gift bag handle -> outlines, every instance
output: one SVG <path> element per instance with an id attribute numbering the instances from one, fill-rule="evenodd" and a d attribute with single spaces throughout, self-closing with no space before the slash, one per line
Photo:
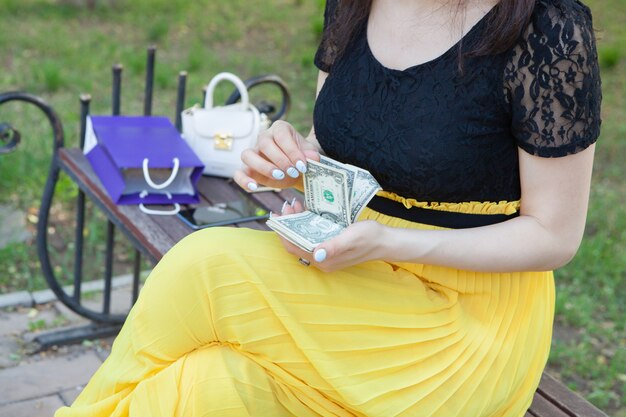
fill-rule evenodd
<path id="1" fill-rule="evenodd" d="M 147 208 L 143 203 L 139 203 L 139 208 L 143 213 L 151 215 L 175 215 L 180 212 L 180 203 L 174 203 L 174 208 L 171 210 L 156 210 Z M 140 193 L 140 198 L 144 198 L 149 194 L 145 190 Z M 171 200 L 172 196 L 170 192 L 166 192 L 166 196 Z"/>
<path id="2" fill-rule="evenodd" d="M 213 77 L 208 86 L 205 97 L 204 108 L 207 109 L 213 108 L 213 99 L 214 91 L 218 83 L 222 81 L 229 81 L 235 85 L 241 97 L 241 106 L 243 110 L 247 110 L 249 107 L 249 95 L 246 87 L 242 80 L 234 74 L 227 72 L 222 72 Z"/>
<path id="3" fill-rule="evenodd" d="M 173 158 L 173 163 L 172 174 L 167 180 L 160 184 L 156 184 L 151 178 L 149 172 L 149 168 L 148 166 L 149 162 L 148 158 L 144 158 L 143 163 L 143 172 L 144 178 L 147 184 L 154 189 L 163 189 L 170 185 L 174 180 L 178 174 L 180 163 L 179 158 Z"/>

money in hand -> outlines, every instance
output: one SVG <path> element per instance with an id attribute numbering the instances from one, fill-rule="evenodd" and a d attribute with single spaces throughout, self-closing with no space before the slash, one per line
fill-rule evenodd
<path id="1" fill-rule="evenodd" d="M 305 203 L 308 210 L 301 213 L 269 218 L 267 225 L 288 240 L 307 252 L 313 252 L 317 245 L 336 236 L 357 219 L 362 210 L 381 187 L 368 171 L 348 164 L 344 164 L 322 155 L 320 162 L 309 160 L 307 170 L 303 179 L 304 183 Z"/>
<path id="2" fill-rule="evenodd" d="M 325 218 L 310 211 L 305 211 L 300 213 L 270 218 L 267 223 L 269 227 L 303 250 L 312 253 L 317 245 L 338 235 L 345 228 Z"/>

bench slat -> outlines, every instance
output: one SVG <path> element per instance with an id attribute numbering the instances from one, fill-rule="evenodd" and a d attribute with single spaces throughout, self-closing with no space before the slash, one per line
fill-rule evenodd
<path id="1" fill-rule="evenodd" d="M 538 391 L 538 393 L 548 401 L 555 405 L 562 410 L 568 412 L 571 417 L 608 417 L 607 415 L 580 396 L 569 389 L 553 377 L 545 373 L 543 373 Z"/>
<path id="2" fill-rule="evenodd" d="M 534 397 L 529 412 L 537 417 L 573 417 L 573 415 L 565 412 L 549 401 L 538 393 Z"/>
<path id="3" fill-rule="evenodd" d="M 198 184 L 198 189 L 201 195 L 207 199 L 210 204 L 240 199 L 246 192 L 240 189 L 236 183 L 223 179 L 212 177 L 203 177 Z M 271 207 L 275 207 L 278 201 L 283 202 L 272 192 L 265 192 L 261 193 L 252 193 L 247 195 L 253 200 L 260 204 L 267 209 L 271 209 Z M 236 225 L 239 227 L 245 227 L 257 230 L 270 230 L 265 224 L 265 220 L 258 220 L 260 221 L 241 222 Z M 269 196 L 259 199 L 258 194 L 271 194 L 274 196 Z"/>
<path id="4" fill-rule="evenodd" d="M 254 221 L 238 223 L 237 226 L 243 228 L 248 228 L 256 230 L 265 231 L 270 230 L 265 224 L 265 220 L 260 220 L 262 221 Z"/>
<path id="5" fill-rule="evenodd" d="M 171 237 L 174 242 L 178 242 L 188 235 L 194 231 L 194 230 L 180 220 L 179 216 L 160 216 L 158 221 L 163 230 Z M 207 205 L 212 204 L 199 192 L 200 198 L 200 205 Z M 185 208 L 182 205 L 181 208 Z"/>
<path id="6" fill-rule="evenodd" d="M 280 211 L 286 198 L 281 195 L 282 191 L 279 193 L 271 191 L 266 192 L 250 193 L 250 196 L 256 201 L 271 211 L 276 213 L 280 213 Z"/>
<path id="7" fill-rule="evenodd" d="M 163 230 L 171 239 L 174 244 L 178 242 L 191 233 L 193 230 L 179 219 L 178 216 L 160 216 L 163 218 L 159 219 L 159 224 Z"/>
<path id="8" fill-rule="evenodd" d="M 239 187 L 235 184 L 230 184 L 227 180 L 214 177 L 203 176 L 197 184 L 198 192 L 211 204 L 222 203 L 224 202 L 237 200 L 241 199 L 242 195 L 235 187 Z"/>

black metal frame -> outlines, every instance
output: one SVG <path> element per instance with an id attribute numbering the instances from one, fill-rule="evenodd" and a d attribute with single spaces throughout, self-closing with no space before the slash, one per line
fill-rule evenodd
<path id="1" fill-rule="evenodd" d="M 97 311 L 87 308 L 81 304 L 81 289 L 83 278 L 83 239 L 85 220 L 85 193 L 79 189 L 77 200 L 74 265 L 73 272 L 73 291 L 71 295 L 65 292 L 58 280 L 50 261 L 47 237 L 49 214 L 60 171 L 58 152 L 64 145 L 64 130 L 60 119 L 51 106 L 39 97 L 23 92 L 0 93 L 0 105 L 14 101 L 30 103 L 42 111 L 51 125 L 53 133 L 53 149 L 49 171 L 41 201 L 37 231 L 37 250 L 43 274 L 49 287 L 60 301 L 75 313 L 91 320 L 92 324 L 79 328 L 64 330 L 41 336 L 36 339 L 42 348 L 116 334 L 126 318 L 124 314 L 110 314 L 114 252 L 115 224 L 108 220 L 107 227 L 103 302 L 102 311 Z M 267 114 L 272 122 L 281 118 L 289 111 L 290 97 L 286 84 L 276 75 L 266 75 L 245 80 L 245 85 L 250 89 L 263 84 L 270 84 L 278 87 L 282 94 L 282 102 L 278 112 L 275 106 L 266 102 L 256 104 L 260 111 Z M 151 115 L 152 111 L 153 89 L 156 48 L 152 46 L 147 49 L 147 64 L 144 103 L 144 115 Z M 20 132 L 6 123 L 0 123 L 0 155 L 14 151 L 20 142 Z M 121 115 L 121 92 L 123 67 L 117 64 L 112 67 L 112 115 Z M 175 123 L 176 127 L 181 130 L 181 114 L 184 108 L 187 74 L 184 70 L 178 76 Z M 83 147 L 87 120 L 91 99 L 90 95 L 84 94 L 80 96 L 80 147 Z M 131 307 L 139 294 L 141 254 L 136 248 L 133 266 L 133 281 Z M 240 99 L 239 92 L 235 90 L 225 104 L 231 104 Z"/>
<path id="2" fill-rule="evenodd" d="M 20 133 L 12 128 L 9 124 L 5 123 L 0 123 L 0 141 L 4 142 L 4 146 L 0 146 L 0 155 L 12 152 L 16 149 L 20 142 L 21 138 Z"/>

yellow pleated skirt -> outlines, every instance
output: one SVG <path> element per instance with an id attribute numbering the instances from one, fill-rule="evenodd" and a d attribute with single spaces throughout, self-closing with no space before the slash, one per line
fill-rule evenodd
<path id="1" fill-rule="evenodd" d="M 283 249 L 275 233 L 233 228 L 213 228 L 195 232 L 175 246 L 154 269 L 113 346 L 111 354 L 71 407 L 59 408 L 55 417 L 162 416 L 262 416 L 435 416 L 448 417 L 501 416 L 522 417 L 529 406 L 548 356 L 554 308 L 554 285 L 552 272 L 480 273 L 426 265 L 373 261 L 332 273 L 324 273 L 313 267 L 305 267 Z M 373 219 L 390 226 L 435 229 L 365 209 L 361 219 Z"/>

